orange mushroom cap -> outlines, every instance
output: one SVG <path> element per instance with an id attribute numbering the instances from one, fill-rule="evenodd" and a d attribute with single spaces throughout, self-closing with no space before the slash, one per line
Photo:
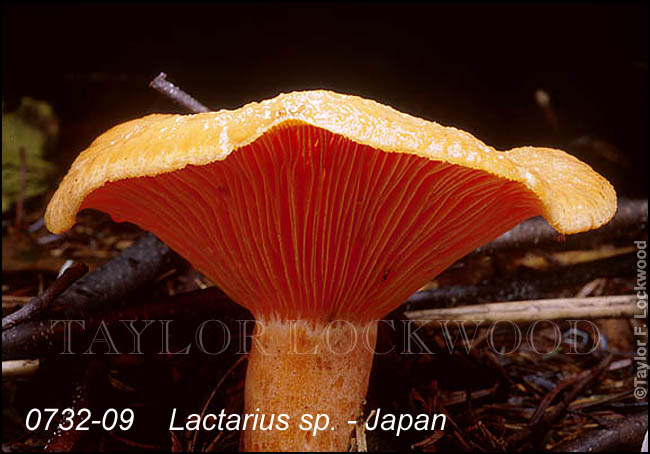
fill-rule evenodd
<path id="1" fill-rule="evenodd" d="M 71 227 L 80 208 L 93 208 L 108 212 L 118 221 L 130 221 L 156 234 L 236 300 L 257 315 L 285 318 L 365 320 L 383 316 L 426 282 L 462 256 L 529 217 L 542 214 L 560 233 L 576 233 L 599 227 L 610 220 L 616 210 L 616 195 L 611 185 L 587 165 L 560 150 L 528 147 L 499 152 L 465 132 L 410 116 L 370 100 L 324 91 L 288 93 L 234 110 L 191 115 L 151 115 L 116 126 L 95 140 L 75 161 L 48 205 L 45 218 L 48 228 L 57 234 Z"/>

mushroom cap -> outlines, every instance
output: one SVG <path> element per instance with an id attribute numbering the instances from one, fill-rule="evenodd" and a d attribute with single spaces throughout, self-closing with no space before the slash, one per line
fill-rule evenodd
<path id="1" fill-rule="evenodd" d="M 181 169 L 189 165 L 203 165 L 226 159 L 232 152 L 253 142 L 277 126 L 287 122 L 298 122 L 314 126 L 384 152 L 405 153 L 487 172 L 495 176 L 522 183 L 538 197 L 544 208 L 543 215 L 552 227 L 564 234 L 578 233 L 596 228 L 608 222 L 616 212 L 616 194 L 611 184 L 586 164 L 560 150 L 536 147 L 522 147 L 503 152 L 498 151 L 464 131 L 417 118 L 371 100 L 322 90 L 283 93 L 272 99 L 248 104 L 238 109 L 190 115 L 153 114 L 117 125 L 96 139 L 75 161 L 48 205 L 45 216 L 47 227 L 55 234 L 70 229 L 86 196 L 106 183 L 128 178 L 159 175 Z"/>
<path id="2" fill-rule="evenodd" d="M 529 217 L 542 214 L 560 233 L 576 233 L 604 225 L 616 212 L 616 195 L 611 185 L 587 165 L 558 149 L 523 147 L 500 153 L 463 131 L 419 119 L 366 99 L 321 90 L 286 94 L 234 110 L 191 115 L 152 115 L 116 126 L 95 140 L 75 161 L 48 205 L 45 218 L 48 228 L 57 234 L 71 227 L 80 208 L 94 208 L 109 212 L 115 220 L 131 221 L 159 236 L 234 299 L 262 318 L 365 321 L 385 315 L 418 288 L 467 253 Z"/>

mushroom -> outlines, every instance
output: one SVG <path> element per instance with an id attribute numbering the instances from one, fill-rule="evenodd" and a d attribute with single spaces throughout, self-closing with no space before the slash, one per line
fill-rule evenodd
<path id="1" fill-rule="evenodd" d="M 46 220 L 49 230 L 58 234 L 72 227 L 77 211 L 90 207 L 110 213 L 115 221 L 129 221 L 156 234 L 235 300 L 253 313 L 257 321 L 246 377 L 245 413 L 289 416 L 288 430 L 244 430 L 244 450 L 346 451 L 353 426 L 347 423 L 358 416 L 367 390 L 378 321 L 412 293 L 464 255 L 530 217 L 542 214 L 557 231 L 567 234 L 598 228 L 616 213 L 616 195 L 611 185 L 584 163 L 560 150 L 528 147 L 499 152 L 465 132 L 419 119 L 366 99 L 319 90 L 285 94 L 235 110 L 188 115 L 151 115 L 119 125 L 100 136 L 77 158 L 47 207 Z M 298 427 L 303 414 L 328 414 L 329 426 L 315 435 Z"/>

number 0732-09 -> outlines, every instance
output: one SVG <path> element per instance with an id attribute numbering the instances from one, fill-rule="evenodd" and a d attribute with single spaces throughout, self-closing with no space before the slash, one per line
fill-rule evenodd
<path id="1" fill-rule="evenodd" d="M 110 431 L 116 429 L 126 431 L 130 429 L 134 422 L 134 413 L 132 409 L 127 408 L 120 411 L 113 408 L 109 408 L 99 415 L 94 415 L 90 410 L 85 408 L 77 409 L 67 408 L 63 409 L 51 408 L 38 409 L 33 407 L 27 414 L 25 422 L 26 428 L 31 431 L 41 429 L 46 431 L 53 430 L 60 430 L 64 431 L 71 430 L 85 431 L 90 429 L 91 426 L 100 426 L 103 430 Z"/>

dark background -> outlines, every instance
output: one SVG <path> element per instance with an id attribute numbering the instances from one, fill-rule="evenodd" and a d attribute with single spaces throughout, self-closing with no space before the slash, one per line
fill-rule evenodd
<path id="1" fill-rule="evenodd" d="M 527 144 L 559 147 L 572 152 L 607 176 L 622 195 L 647 198 L 648 132 L 648 5 L 532 5 L 354 4 L 298 4 L 189 5 L 185 4 L 25 6 L 3 4 L 2 33 L 2 93 L 5 110 L 17 105 L 22 95 L 50 101 L 61 120 L 61 135 L 57 151 L 62 170 L 96 136 L 116 123 L 152 112 L 183 112 L 146 85 L 160 71 L 213 109 L 232 108 L 291 90 L 322 88 L 372 98 L 414 115 L 464 129 L 500 150 Z M 554 130 L 534 98 L 537 88 L 548 92 L 560 128 Z"/>

